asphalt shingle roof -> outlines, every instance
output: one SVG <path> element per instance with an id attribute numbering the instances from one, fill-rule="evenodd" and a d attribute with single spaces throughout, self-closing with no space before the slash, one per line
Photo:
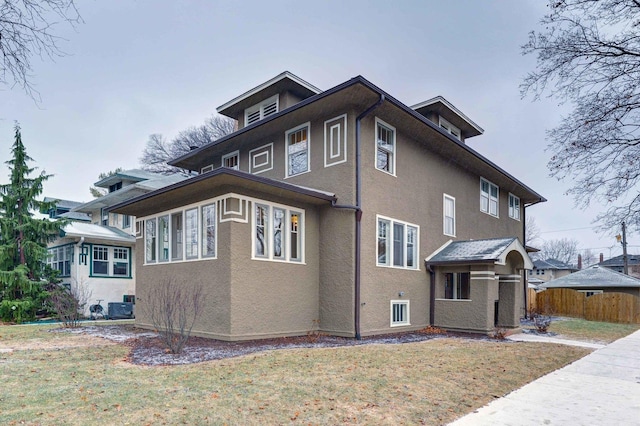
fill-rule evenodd
<path id="1" fill-rule="evenodd" d="M 635 278 L 612 270 L 607 268 L 595 265 L 590 267 L 560 278 L 552 280 L 541 286 L 547 288 L 605 288 L 620 287 L 635 288 L 640 287 L 640 279 Z"/>
<path id="2" fill-rule="evenodd" d="M 501 254 L 506 250 L 508 246 L 512 244 L 516 238 L 497 238 L 492 239 L 461 241 L 454 241 L 442 249 L 427 261 L 430 263 L 469 262 L 492 261 L 498 260 Z"/>

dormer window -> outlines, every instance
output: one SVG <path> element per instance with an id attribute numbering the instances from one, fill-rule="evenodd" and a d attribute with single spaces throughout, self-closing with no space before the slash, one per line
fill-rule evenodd
<path id="1" fill-rule="evenodd" d="M 225 155 L 222 156 L 222 167 L 230 168 L 232 169 L 239 170 L 239 151 L 236 151 L 229 154 Z"/>
<path id="2" fill-rule="evenodd" d="M 120 189 L 122 188 L 122 182 L 119 182 L 115 184 L 109 186 L 109 191 L 110 193 Z"/>
<path id="3" fill-rule="evenodd" d="M 461 134 L 460 129 L 454 126 L 442 117 L 440 115 L 439 120 L 439 126 L 445 130 L 459 140 L 461 140 Z"/>
<path id="4" fill-rule="evenodd" d="M 275 95 L 262 102 L 251 107 L 245 110 L 245 127 L 270 115 L 277 113 L 279 109 L 279 96 Z"/>

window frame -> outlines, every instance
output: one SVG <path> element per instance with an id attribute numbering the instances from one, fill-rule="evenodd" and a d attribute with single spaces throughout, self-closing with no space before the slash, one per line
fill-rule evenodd
<path id="1" fill-rule="evenodd" d="M 221 167 L 229 168 L 232 169 L 236 170 L 240 170 L 239 166 L 240 160 L 240 154 L 239 150 L 236 150 L 236 151 L 226 154 L 221 157 Z M 236 161 L 236 166 L 228 166 L 227 167 L 226 162 L 230 159 L 235 157 L 236 158 L 235 163 Z"/>
<path id="2" fill-rule="evenodd" d="M 445 193 L 443 196 L 443 234 L 452 237 L 456 237 L 456 225 L 455 202 L 455 198 Z M 452 202 L 452 217 L 447 215 L 447 201 Z M 448 225 L 447 220 L 449 217 L 451 221 L 452 232 L 448 232 L 447 225 Z"/>
<path id="3" fill-rule="evenodd" d="M 71 277 L 71 265 L 74 264 L 74 243 L 47 248 L 47 264 L 51 269 L 59 272 L 59 277 Z"/>
<path id="4" fill-rule="evenodd" d="M 520 198 L 509 192 L 508 197 L 508 216 L 512 219 L 519 221 L 521 220 L 521 203 Z"/>
<path id="5" fill-rule="evenodd" d="M 105 245 L 103 244 L 92 244 L 89 251 L 90 255 L 90 272 L 89 276 L 95 278 L 105 278 L 128 279 L 132 279 L 132 251 L 131 247 Z M 106 264 L 107 273 L 96 273 L 95 262 L 101 262 Z M 115 272 L 116 264 L 122 264 L 123 262 L 126 266 L 126 273 L 122 274 L 116 274 Z M 97 259 L 96 252 L 105 253 L 106 255 L 106 259 Z M 125 254 L 126 258 L 118 257 L 117 258 L 116 253 Z"/>
<path id="6" fill-rule="evenodd" d="M 470 272 L 448 272 L 444 274 L 444 285 L 445 291 L 444 300 L 460 300 L 471 301 L 471 276 Z M 448 279 L 449 277 L 453 278 L 451 290 L 451 297 L 448 297 L 447 291 Z M 468 297 L 462 297 L 465 293 L 462 287 L 465 283 L 467 287 L 467 291 Z M 459 280 L 463 275 L 466 276 L 466 282 Z"/>
<path id="7" fill-rule="evenodd" d="M 500 193 L 499 186 L 486 179 L 481 177 L 480 180 L 480 211 L 494 217 L 499 218 L 499 201 Z M 491 212 L 492 200 L 495 204 L 495 214 Z M 486 199 L 487 206 L 485 211 L 483 207 L 483 200 Z M 483 183 L 487 184 L 488 191 L 484 191 L 483 187 Z M 492 188 L 495 188 L 496 194 L 494 197 L 492 194 Z"/>
<path id="8" fill-rule="evenodd" d="M 420 240 L 420 226 L 415 224 L 395 219 L 380 215 L 376 215 L 376 266 L 409 270 L 420 270 L 419 260 Z M 402 246 L 402 266 L 395 264 L 400 257 L 395 254 L 397 241 L 395 233 L 401 227 L 402 233 L 400 242 Z M 380 262 L 381 238 L 386 239 L 385 248 L 385 263 Z M 380 230 L 381 230 L 380 223 L 382 222 L 388 225 L 388 231 L 386 236 L 381 237 Z M 412 248 L 412 255 L 410 256 L 409 246 Z M 413 262 L 413 266 L 408 264 Z M 413 235 L 410 239 L 410 233 Z"/>
<path id="9" fill-rule="evenodd" d="M 285 134 L 285 178 L 292 177 L 311 172 L 310 166 L 311 162 L 311 125 L 309 121 L 286 131 Z M 306 164 L 305 169 L 295 173 L 290 173 L 291 159 L 295 156 L 299 156 L 303 151 L 306 155 Z M 297 142 L 293 144 L 290 144 L 290 137 L 305 129 L 306 127 L 306 136 L 305 147 L 295 152 L 291 153 L 291 147 L 297 144 L 302 144 L 302 142 Z"/>
<path id="10" fill-rule="evenodd" d="M 411 326 L 410 317 L 410 300 L 390 300 L 390 327 Z M 402 306 L 405 308 L 401 311 L 406 318 L 400 321 L 396 321 L 396 313 L 395 306 Z"/>
<path id="11" fill-rule="evenodd" d="M 376 170 L 386 173 L 393 176 L 396 176 L 397 139 L 397 133 L 396 128 L 377 117 L 375 117 L 375 153 L 374 162 Z M 380 146 L 380 137 L 379 133 L 380 127 L 385 128 L 392 133 L 393 142 L 391 150 Z M 381 150 L 388 155 L 390 154 L 390 160 L 386 161 L 390 169 L 389 171 L 379 167 L 378 158 L 379 160 L 379 153 Z"/>
<path id="12" fill-rule="evenodd" d="M 251 238 L 252 244 L 251 251 L 252 255 L 251 259 L 256 260 L 271 261 L 298 264 L 305 264 L 305 210 L 296 207 L 273 203 L 264 200 L 252 199 L 251 214 Z M 281 244 L 281 256 L 276 256 L 275 251 L 274 212 L 276 210 L 283 212 Z M 258 229 L 259 225 L 263 232 L 264 252 L 260 253 L 257 251 L 258 247 Z M 257 208 L 264 208 L 264 217 L 259 224 L 258 222 Z M 297 217 L 296 227 L 294 225 L 294 217 Z"/>

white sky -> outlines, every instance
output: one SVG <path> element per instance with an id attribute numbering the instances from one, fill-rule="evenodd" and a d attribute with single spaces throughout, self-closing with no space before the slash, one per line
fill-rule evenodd
<path id="1" fill-rule="evenodd" d="M 19 121 L 28 154 L 36 161 L 31 164 L 54 175 L 45 185 L 44 196 L 88 202 L 90 185 L 98 179 L 98 174 L 120 167 L 135 168 L 150 133 L 160 133 L 169 139 L 188 126 L 199 125 L 223 103 L 286 70 L 325 90 L 360 74 L 409 106 L 441 94 L 484 129 L 485 134 L 468 140 L 469 145 L 550 200 L 527 210 L 535 218 L 544 239 L 577 238 L 580 248 L 604 253 L 606 258 L 622 253 L 614 237 L 619 229 L 603 236 L 595 234 L 591 221 L 603 207 L 595 205 L 583 212 L 574 208 L 573 200 L 563 194 L 571 183 L 548 178 L 545 130 L 555 126 L 566 109 L 553 100 L 538 102 L 520 98 L 519 85 L 526 73 L 534 68 L 534 57 L 522 57 L 520 48 L 546 11 L 546 2 L 540 0 L 370 1 L 247 1 L 239 2 L 148 0 L 131 1 L 76 1 L 85 23 L 73 30 L 61 25 L 58 32 L 67 40 L 60 45 L 70 56 L 42 61 L 35 57 L 33 81 L 43 100 L 38 105 L 19 88 L 0 88 L 0 182 L 7 183 L 9 172 L 4 162 L 10 158 L 14 121 Z M 629 236 L 629 252 L 640 253 L 633 236 Z"/>

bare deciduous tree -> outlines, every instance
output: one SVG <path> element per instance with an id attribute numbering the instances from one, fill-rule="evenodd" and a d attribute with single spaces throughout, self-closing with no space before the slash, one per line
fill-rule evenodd
<path id="1" fill-rule="evenodd" d="M 178 133 L 178 135 L 169 143 L 161 134 L 154 134 L 150 135 L 140 160 L 143 169 L 152 172 L 164 174 L 184 173 L 184 170 L 167 164 L 169 161 L 179 157 L 187 153 L 193 149 L 203 146 L 231 133 L 235 130 L 235 120 L 230 119 L 219 115 L 213 115 L 207 119 L 203 125 L 191 127 Z"/>
<path id="2" fill-rule="evenodd" d="M 640 0 L 563 0 L 549 2 L 549 13 L 540 21 L 545 30 L 530 33 L 529 40 L 522 48 L 524 54 L 537 55 L 537 69 L 526 77 L 521 86 L 522 96 L 531 95 L 537 100 L 543 93 L 572 105 L 573 110 L 557 127 L 548 131 L 549 147 L 553 155 L 548 165 L 551 175 L 560 179 L 573 178 L 573 186 L 568 192 L 573 195 L 577 206 L 586 207 L 595 199 L 606 204 L 608 209 L 595 217 L 602 230 L 618 227 L 623 220 L 640 230 L 640 92 Z"/>
<path id="3" fill-rule="evenodd" d="M 34 88 L 31 80 L 33 71 L 31 60 L 33 56 L 46 57 L 53 59 L 65 55 L 59 44 L 62 39 L 53 31 L 60 21 L 74 26 L 83 21 L 76 7 L 74 0 L 1 0 L 0 5 L 0 83 L 12 87 L 16 85 L 21 86 L 29 96 L 39 101 L 39 94 Z"/>
<path id="4" fill-rule="evenodd" d="M 188 340 L 196 320 L 203 309 L 205 295 L 203 284 L 186 283 L 172 278 L 167 278 L 163 281 L 158 281 L 144 299 L 138 298 L 138 307 L 151 322 L 153 326 L 159 333 L 168 350 L 174 354 L 180 354 Z"/>
<path id="5" fill-rule="evenodd" d="M 577 261 L 578 249 L 578 240 L 567 238 L 560 238 L 562 239 L 547 240 L 543 242 L 540 252 L 536 253 L 536 258 L 543 260 L 555 259 L 570 265 L 575 265 Z"/>
<path id="6" fill-rule="evenodd" d="M 540 229 L 537 224 L 535 218 L 532 216 L 526 216 L 525 235 L 525 245 L 530 246 L 535 246 L 539 244 L 540 236 Z"/>
<path id="7" fill-rule="evenodd" d="M 83 282 L 72 284 L 70 288 L 57 284 L 49 291 L 50 296 L 49 300 L 53 309 L 57 316 L 63 327 L 68 328 L 78 327 L 80 319 L 84 316 L 85 305 L 86 306 L 91 297 L 91 292 Z"/>

